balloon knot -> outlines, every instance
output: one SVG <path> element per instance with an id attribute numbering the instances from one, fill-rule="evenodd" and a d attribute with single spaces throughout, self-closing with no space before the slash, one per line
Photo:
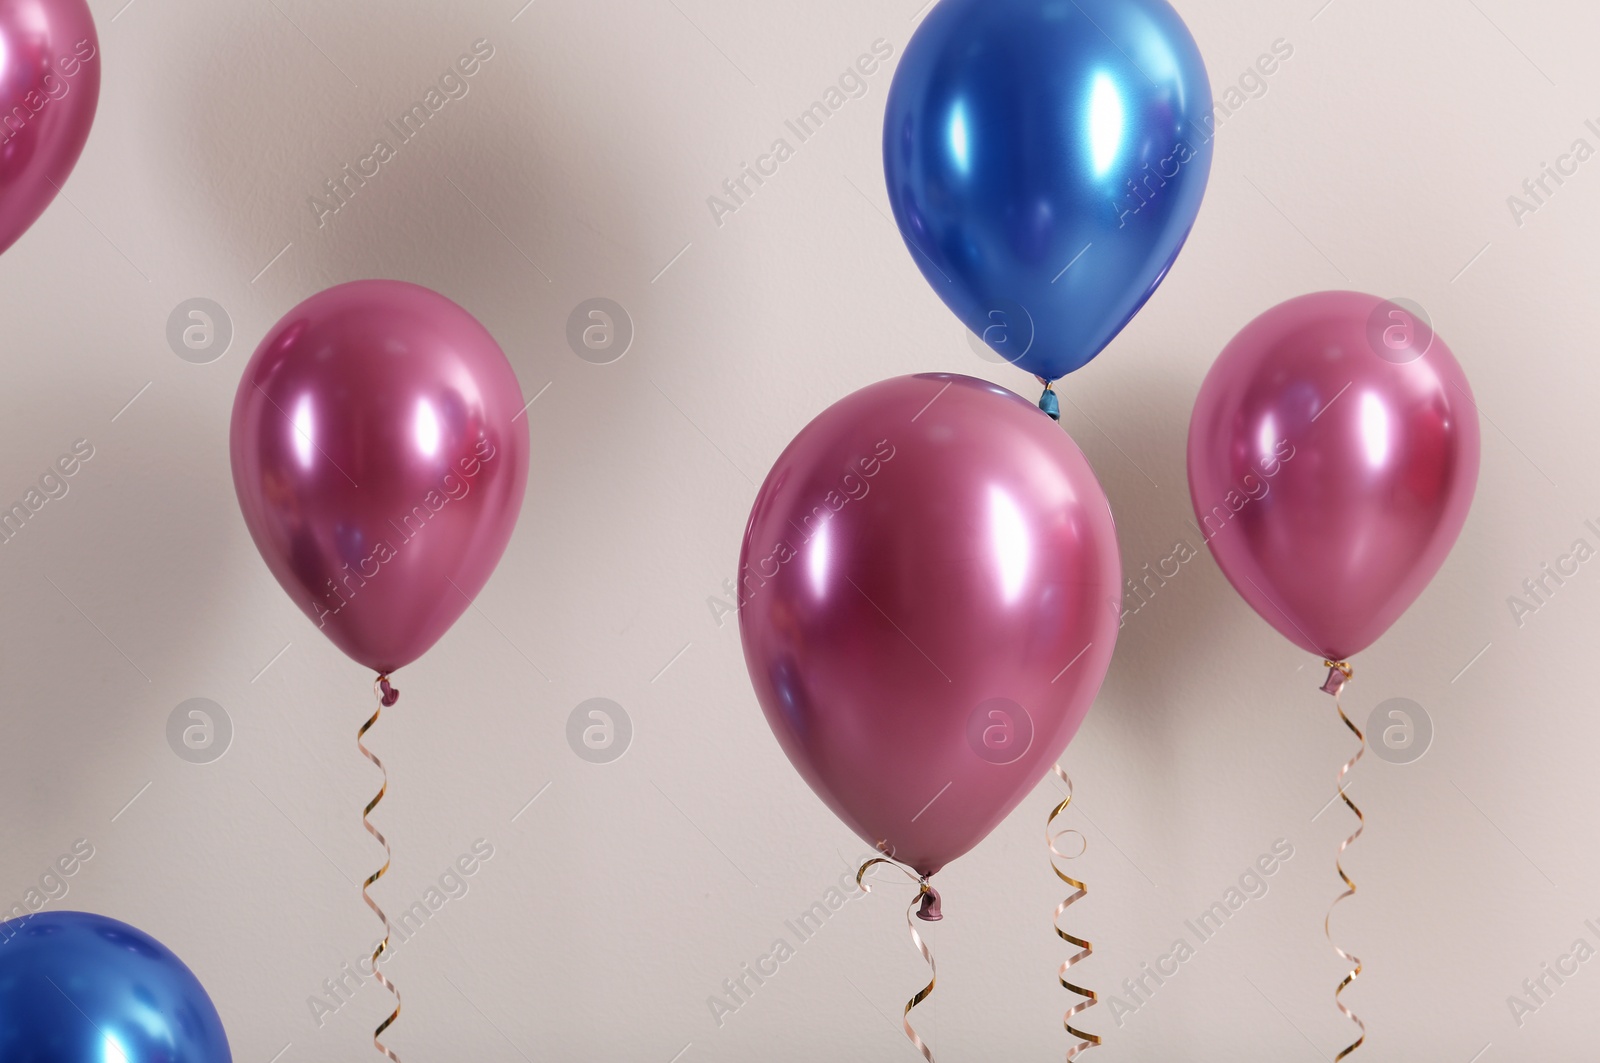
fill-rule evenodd
<path id="1" fill-rule="evenodd" d="M 377 685 L 380 691 L 380 702 L 383 707 L 392 707 L 398 700 L 400 692 L 392 686 L 387 675 L 379 675 Z"/>
<path id="2" fill-rule="evenodd" d="M 940 894 L 924 878 L 921 882 L 920 907 L 916 918 L 929 922 L 935 922 L 943 920 Z"/>
<path id="3" fill-rule="evenodd" d="M 1323 692 L 1327 693 L 1337 698 L 1341 694 L 1344 687 L 1353 676 L 1353 670 L 1348 662 L 1327 660 L 1322 663 L 1330 669 L 1327 679 L 1321 688 Z"/>
<path id="4" fill-rule="evenodd" d="M 1059 422 L 1061 416 L 1059 399 L 1053 388 L 1053 382 L 1040 379 L 1044 385 L 1044 390 L 1038 404 L 1040 409 L 1053 420 Z"/>

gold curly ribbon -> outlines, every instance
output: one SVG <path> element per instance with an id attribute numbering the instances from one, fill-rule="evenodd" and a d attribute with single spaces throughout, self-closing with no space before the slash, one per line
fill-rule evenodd
<path id="1" fill-rule="evenodd" d="M 1357 892 L 1356 884 L 1342 868 L 1342 855 L 1363 833 L 1365 820 L 1362 812 L 1349 798 L 1345 789 L 1345 778 L 1366 753 L 1365 735 L 1344 712 L 1340 699 L 1343 687 L 1354 675 L 1348 662 L 1325 660 L 1324 664 L 1331 670 L 1323 689 L 1335 697 L 1336 709 L 1341 720 L 1361 744 L 1355 755 L 1343 765 L 1338 776 L 1339 797 L 1360 822 L 1356 831 L 1340 844 L 1336 858 L 1336 868 L 1347 889 L 1331 904 L 1325 919 L 1325 934 L 1342 960 L 1355 965 L 1340 983 L 1335 994 L 1335 1001 L 1339 1011 L 1361 1030 L 1360 1036 L 1335 1056 L 1335 1063 L 1344 1060 L 1363 1045 L 1367 1031 L 1364 1022 L 1342 1002 L 1341 995 L 1363 972 L 1362 961 L 1335 944 L 1331 932 L 1331 919 L 1334 908 Z"/>
<path id="2" fill-rule="evenodd" d="M 908 1001 L 903 1011 L 903 1031 L 928 1063 L 936 1063 L 931 1048 L 922 1040 L 909 1021 L 910 1012 L 929 997 L 935 988 L 937 977 L 936 966 L 930 951 L 916 928 L 914 910 L 920 906 L 923 913 L 935 913 L 922 916 L 932 922 L 938 918 L 938 894 L 929 884 L 926 876 L 921 876 L 910 869 L 886 857 L 870 859 L 862 865 L 856 876 L 857 886 L 869 894 L 872 888 L 864 882 L 864 877 L 871 868 L 880 864 L 898 869 L 919 886 L 919 891 L 907 908 L 906 920 L 913 944 L 930 968 L 930 982 Z"/>
<path id="3" fill-rule="evenodd" d="M 374 684 L 374 692 L 380 705 L 358 731 L 357 746 L 360 752 L 383 773 L 383 783 L 378 792 L 365 807 L 362 821 L 365 828 L 385 849 L 386 858 L 383 866 L 366 879 L 362 887 L 362 895 L 368 907 L 382 920 L 385 927 L 384 938 L 372 955 L 372 968 L 377 981 L 395 997 L 395 1009 L 374 1031 L 375 1048 L 394 1063 L 400 1063 L 399 1058 L 378 1039 L 397 1019 L 400 1013 L 401 999 L 396 987 L 383 973 L 379 965 L 380 959 L 390 948 L 391 925 L 387 916 L 371 897 L 367 890 L 389 871 L 392 860 L 392 849 L 384 836 L 367 818 L 387 792 L 387 772 L 379 759 L 361 741 L 378 720 L 383 706 L 392 705 L 399 693 L 390 686 L 387 676 L 380 675 Z"/>
<path id="4" fill-rule="evenodd" d="M 1057 848 L 1057 841 L 1068 835 L 1076 835 L 1087 844 L 1082 833 L 1073 828 L 1057 831 L 1053 830 L 1056 819 L 1066 811 L 1073 799 L 1073 785 L 1071 779 L 1058 764 L 1051 769 L 1067 788 L 1067 796 L 1052 811 L 1047 822 L 1046 835 L 1053 871 L 1062 882 L 1076 890 L 1057 906 L 1052 924 L 1059 938 L 1080 950 L 1067 958 L 1058 970 L 1058 980 L 1063 988 L 1084 998 L 1066 1011 L 1062 1022 L 1067 1033 L 1080 1041 L 1068 1048 L 1065 1058 L 1069 1062 L 1088 1049 L 1102 1045 L 1102 1037 L 1074 1028 L 1072 1018 L 1098 1004 L 1098 994 L 1067 979 L 1067 970 L 1093 955 L 1093 945 L 1088 941 L 1070 933 L 1061 926 L 1061 917 L 1069 907 L 1085 897 L 1088 891 L 1084 883 L 1070 876 L 1063 870 L 1058 861 L 1074 859 L 1082 853 L 1068 855 Z"/>

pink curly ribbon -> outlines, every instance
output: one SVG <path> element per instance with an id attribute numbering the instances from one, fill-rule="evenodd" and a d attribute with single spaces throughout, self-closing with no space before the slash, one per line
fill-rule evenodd
<path id="1" fill-rule="evenodd" d="M 1085 897 L 1088 891 L 1084 883 L 1070 876 L 1063 870 L 1058 861 L 1074 859 L 1083 853 L 1069 854 L 1060 851 L 1056 844 L 1059 839 L 1068 835 L 1076 835 L 1082 840 L 1082 833 L 1071 828 L 1060 831 L 1053 831 L 1054 822 L 1070 805 L 1073 799 L 1073 785 L 1071 779 L 1058 764 L 1051 769 L 1067 787 L 1067 796 L 1052 811 L 1047 822 L 1046 835 L 1053 871 L 1062 882 L 1076 890 L 1060 903 L 1054 913 L 1053 926 L 1058 937 L 1079 950 L 1064 961 L 1058 971 L 1058 980 L 1063 988 L 1084 998 L 1064 1013 L 1063 1024 L 1067 1034 L 1080 1040 L 1067 1049 L 1065 1059 L 1070 1062 L 1088 1049 L 1102 1045 L 1102 1037 L 1076 1029 L 1072 1024 L 1073 1018 L 1099 1003 L 1096 992 L 1075 984 L 1067 978 L 1067 970 L 1093 955 L 1093 946 L 1089 941 L 1068 932 L 1060 925 L 1061 917 L 1069 907 Z"/>
<path id="2" fill-rule="evenodd" d="M 1359 823 L 1357 830 L 1340 844 L 1336 858 L 1336 870 L 1347 888 L 1332 904 L 1325 919 L 1325 934 L 1339 957 L 1354 966 L 1340 983 L 1335 994 L 1336 1005 L 1343 1016 L 1353 1022 L 1362 1031 L 1355 1041 L 1337 1054 L 1335 1063 L 1344 1060 L 1363 1045 L 1367 1031 L 1364 1022 L 1342 1002 L 1341 995 L 1363 972 L 1363 962 L 1334 943 L 1331 931 L 1331 919 L 1334 908 L 1357 892 L 1356 884 L 1342 868 L 1342 855 L 1364 832 L 1364 815 L 1348 796 L 1345 789 L 1345 778 L 1366 753 L 1366 741 L 1362 732 L 1345 713 L 1339 698 L 1345 685 L 1353 677 L 1353 671 L 1347 662 L 1324 661 L 1331 671 L 1322 689 L 1333 696 L 1339 717 L 1360 743 L 1357 753 L 1343 765 L 1338 776 L 1338 796 L 1357 818 Z"/>
<path id="3" fill-rule="evenodd" d="M 857 884 L 864 892 L 871 893 L 871 887 L 863 880 L 866 873 L 876 865 L 882 864 L 899 870 L 919 886 L 919 891 L 907 907 L 906 920 L 913 944 L 930 968 L 930 982 L 909 1000 L 903 1011 L 903 1031 L 928 1063 L 936 1063 L 931 1048 L 921 1039 L 909 1021 L 910 1012 L 930 996 L 935 987 L 937 979 L 936 965 L 930 951 L 916 928 L 915 921 L 919 919 L 930 922 L 942 919 L 940 895 L 929 883 L 927 878 L 887 857 L 871 859 L 862 865 L 856 876 Z"/>
<path id="4" fill-rule="evenodd" d="M 381 1042 L 380 1037 L 397 1019 L 400 1013 L 401 999 L 397 989 L 381 970 L 379 964 L 380 959 L 390 948 L 391 924 L 386 914 L 371 898 L 368 889 L 389 871 L 392 860 L 392 851 L 385 837 L 367 818 L 387 792 L 387 773 L 381 761 L 361 741 L 379 719 L 382 708 L 392 706 L 398 700 L 399 691 L 392 687 L 387 676 L 380 675 L 374 684 L 374 692 L 380 706 L 358 731 L 357 746 L 360 752 L 383 773 L 383 783 L 378 792 L 365 807 L 362 821 L 365 828 L 385 849 L 386 858 L 383 866 L 367 878 L 362 887 L 362 895 L 367 905 L 382 921 L 385 927 L 384 938 L 372 955 L 372 968 L 377 981 L 395 996 L 395 1009 L 374 1031 L 374 1047 L 393 1063 L 400 1063 L 398 1056 Z"/>

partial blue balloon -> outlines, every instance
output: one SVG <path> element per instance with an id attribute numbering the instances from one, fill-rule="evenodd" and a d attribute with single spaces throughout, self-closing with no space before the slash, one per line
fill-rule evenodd
<path id="1" fill-rule="evenodd" d="M 26 916 L 0 924 L 0 1059 L 7 1063 L 231 1063 L 231 1055 L 220 1018 L 197 978 L 169 949 L 136 928 L 108 918 L 79 912 L 53 912 Z"/>
<path id="2" fill-rule="evenodd" d="M 889 196 L 903 236 L 927 280 L 962 321 L 1007 360 L 1049 381 L 1081 368 L 1111 342 L 1153 294 L 1179 254 L 1198 213 L 1212 162 L 1212 98 L 1202 57 L 1184 22 L 1165 0 L 940 0 L 911 38 L 891 85 L 885 118 L 884 157 Z"/>

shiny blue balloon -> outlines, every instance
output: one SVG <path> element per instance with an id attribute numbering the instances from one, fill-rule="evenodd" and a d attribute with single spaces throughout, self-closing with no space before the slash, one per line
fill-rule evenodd
<path id="1" fill-rule="evenodd" d="M 1076 370 L 1096 356 L 1139 311 L 1171 268 L 1195 221 L 1210 171 L 1214 131 L 1211 94 L 1202 56 L 1182 20 L 1165 0 L 940 0 L 911 38 L 892 82 L 885 116 L 884 157 L 888 190 L 897 223 L 924 276 L 961 320 L 1008 361 L 1049 381 Z"/>
<path id="2" fill-rule="evenodd" d="M 0 924 L 0 1061 L 7 1063 L 232 1063 L 221 1020 L 199 981 L 171 951 L 138 929 L 108 918 L 79 912 L 52 912 L 27 916 Z"/>

